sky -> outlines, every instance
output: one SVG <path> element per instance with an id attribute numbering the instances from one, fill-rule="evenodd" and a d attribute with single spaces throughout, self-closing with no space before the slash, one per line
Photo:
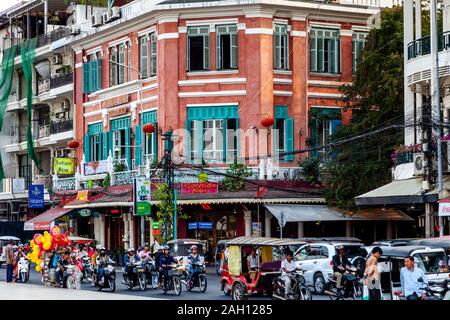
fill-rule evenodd
<path id="1" fill-rule="evenodd" d="M 0 12 L 5 10 L 14 5 L 22 1 L 20 0 L 0 0 Z"/>

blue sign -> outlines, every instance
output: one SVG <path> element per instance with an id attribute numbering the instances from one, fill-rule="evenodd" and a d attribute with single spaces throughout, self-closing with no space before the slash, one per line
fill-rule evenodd
<path id="1" fill-rule="evenodd" d="M 188 223 L 188 229 L 190 230 L 194 229 L 198 229 L 198 223 L 196 222 L 190 222 L 192 223 Z"/>
<path id="2" fill-rule="evenodd" d="M 203 229 L 212 230 L 212 222 L 198 222 L 198 229 Z"/>
<path id="3" fill-rule="evenodd" d="M 29 208 L 33 208 L 40 209 L 44 208 L 44 185 L 38 184 L 40 185 L 30 185 L 29 188 Z"/>

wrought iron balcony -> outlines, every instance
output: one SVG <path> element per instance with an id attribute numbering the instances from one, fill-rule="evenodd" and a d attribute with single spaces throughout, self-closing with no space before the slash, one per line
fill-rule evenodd
<path id="1" fill-rule="evenodd" d="M 57 122 L 52 122 L 50 125 L 50 134 L 55 134 L 72 130 L 73 128 L 73 119 L 64 119 Z"/>
<path id="2" fill-rule="evenodd" d="M 73 72 L 68 72 L 70 73 L 66 73 L 55 76 L 50 79 L 50 89 L 52 89 L 69 84 L 73 82 Z"/>
<path id="3" fill-rule="evenodd" d="M 431 53 L 431 45 L 430 38 L 431 37 L 427 36 L 413 41 L 409 43 L 407 48 L 408 54 L 408 60 L 421 56 L 426 55 Z M 443 33 L 439 33 L 438 42 L 438 51 L 450 50 L 450 30 Z"/>

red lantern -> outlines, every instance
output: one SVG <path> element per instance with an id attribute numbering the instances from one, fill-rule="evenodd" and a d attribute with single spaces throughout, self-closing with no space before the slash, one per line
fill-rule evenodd
<path id="1" fill-rule="evenodd" d="M 154 132 L 155 132 L 155 128 L 153 124 L 150 123 L 143 126 L 143 132 L 148 135 L 149 135 Z"/>
<path id="2" fill-rule="evenodd" d="M 274 123 L 274 119 L 273 117 L 266 114 L 263 118 L 262 117 L 261 124 L 265 127 L 269 127 L 273 125 Z"/>
<path id="3" fill-rule="evenodd" d="M 69 148 L 74 149 L 78 148 L 80 144 L 79 143 L 79 142 L 75 140 L 70 140 L 72 141 L 69 141 L 67 145 L 68 145 Z"/>

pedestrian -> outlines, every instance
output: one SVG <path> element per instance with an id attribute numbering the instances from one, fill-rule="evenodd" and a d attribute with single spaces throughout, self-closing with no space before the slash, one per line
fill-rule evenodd
<path id="1" fill-rule="evenodd" d="M 369 293 L 369 300 L 381 300 L 381 294 L 380 275 L 378 269 L 378 261 L 382 253 L 382 249 L 378 246 L 373 248 L 371 252 L 371 256 L 367 259 L 366 264 L 364 275 L 364 284 L 368 287 Z"/>
<path id="2" fill-rule="evenodd" d="M 400 275 L 401 285 L 402 289 L 402 293 L 406 298 L 408 300 L 421 300 L 426 299 L 425 286 L 429 284 L 422 269 L 415 267 L 414 262 L 414 258 L 411 256 L 407 256 L 404 260 L 405 267 L 401 268 Z"/>
<path id="3" fill-rule="evenodd" d="M 9 240 L 8 244 L 5 250 L 6 260 L 7 269 L 6 270 L 6 281 L 8 282 L 12 282 L 13 280 L 13 273 L 14 255 L 14 251 L 13 247 L 14 243 L 12 240 Z"/>

